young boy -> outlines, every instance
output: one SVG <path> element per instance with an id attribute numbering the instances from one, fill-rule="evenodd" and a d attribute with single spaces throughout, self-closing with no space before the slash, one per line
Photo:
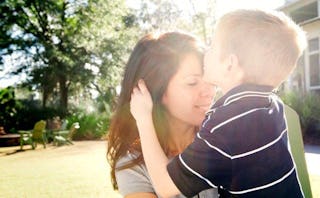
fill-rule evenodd
<path id="1" fill-rule="evenodd" d="M 169 197 L 180 192 L 188 197 L 192 196 L 205 189 L 213 187 L 219 188 L 224 197 L 303 197 L 291 154 L 287 146 L 287 126 L 284 117 L 283 102 L 271 92 L 283 82 L 294 68 L 298 58 L 306 45 L 305 36 L 302 30 L 287 17 L 279 12 L 269 12 L 258 10 L 236 10 L 225 15 L 218 21 L 213 39 L 212 49 L 207 52 L 204 59 L 204 79 L 211 83 L 219 86 L 224 94 L 209 110 L 199 132 L 191 145 L 181 154 L 169 162 L 161 149 L 156 137 L 152 121 L 152 102 L 148 91 L 143 82 L 139 82 L 138 87 L 133 90 L 131 101 L 131 111 L 136 120 L 140 135 L 144 158 L 155 188 L 162 197 Z"/>

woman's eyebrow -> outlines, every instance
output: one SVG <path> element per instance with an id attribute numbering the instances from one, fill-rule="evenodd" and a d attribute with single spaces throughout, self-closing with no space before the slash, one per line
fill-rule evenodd
<path id="1" fill-rule="evenodd" d="M 185 77 L 201 77 L 203 74 L 198 73 L 200 74 L 196 73 L 198 74 L 192 73 L 194 74 L 186 74 Z"/>

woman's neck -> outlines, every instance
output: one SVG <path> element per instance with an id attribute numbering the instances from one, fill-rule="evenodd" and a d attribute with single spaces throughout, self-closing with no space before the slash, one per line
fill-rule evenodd
<path id="1" fill-rule="evenodd" d="M 187 148 L 186 147 L 193 141 L 196 133 L 196 127 L 192 125 L 189 125 L 183 122 L 170 120 L 169 126 L 170 134 L 169 141 L 168 143 L 170 152 L 168 157 L 173 157 L 177 155 Z"/>

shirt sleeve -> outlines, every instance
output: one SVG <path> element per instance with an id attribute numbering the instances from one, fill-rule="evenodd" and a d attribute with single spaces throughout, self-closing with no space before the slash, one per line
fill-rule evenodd
<path id="1" fill-rule="evenodd" d="M 231 160 L 228 156 L 227 152 L 225 152 L 226 148 L 224 145 L 225 140 L 222 135 L 211 134 L 206 128 L 202 127 L 191 145 L 190 144 L 183 153 L 176 157 L 168 164 L 167 169 L 170 176 L 177 187 L 185 196 L 190 197 L 194 196 L 204 189 L 222 187 L 230 183 L 232 170 L 231 165 Z"/>
<path id="2" fill-rule="evenodd" d="M 135 166 L 125 169 L 116 171 L 116 180 L 118 185 L 119 191 L 119 193 L 123 196 L 124 196 L 135 193 L 148 192 L 156 194 L 152 185 L 150 178 L 144 165 L 135 165 Z M 120 164 L 124 162 L 125 161 L 129 161 L 128 157 L 125 159 L 121 159 Z"/>

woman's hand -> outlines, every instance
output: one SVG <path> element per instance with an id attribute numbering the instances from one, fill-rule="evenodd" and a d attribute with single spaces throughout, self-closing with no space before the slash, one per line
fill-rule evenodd
<path id="1" fill-rule="evenodd" d="M 130 108 L 131 113 L 135 119 L 137 123 L 141 123 L 151 118 L 152 120 L 152 110 L 153 104 L 151 96 L 143 80 L 139 80 L 138 84 L 133 90 L 131 95 Z"/>

